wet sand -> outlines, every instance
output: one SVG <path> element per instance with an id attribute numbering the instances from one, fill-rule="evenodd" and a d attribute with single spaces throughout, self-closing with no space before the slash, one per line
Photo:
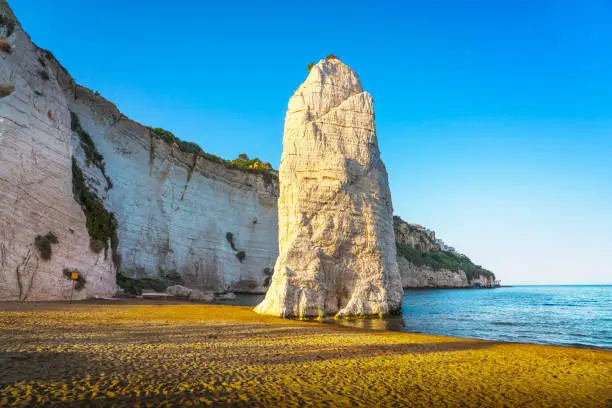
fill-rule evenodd
<path id="1" fill-rule="evenodd" d="M 72 303 L 0 303 L 0 406 L 158 406 L 338 406 L 491 407 L 504 406 L 563 407 L 612 407 L 612 351 L 496 342 L 395 332 L 358 329 L 336 325 L 295 321 L 257 315 L 249 307 L 154 301 L 89 301 Z"/>

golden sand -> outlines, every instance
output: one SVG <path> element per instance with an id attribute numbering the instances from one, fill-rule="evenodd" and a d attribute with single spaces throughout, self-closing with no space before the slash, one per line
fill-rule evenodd
<path id="1" fill-rule="evenodd" d="M 247 307 L 149 302 L 81 302 L 71 305 L 62 303 L 0 304 L 0 406 L 54 404 L 61 406 L 182 406 L 186 405 L 247 406 L 316 406 L 513 407 L 597 407 L 612 406 L 612 355 L 609 351 L 482 341 L 436 336 L 356 329 L 327 324 L 293 321 L 257 315 Z"/>

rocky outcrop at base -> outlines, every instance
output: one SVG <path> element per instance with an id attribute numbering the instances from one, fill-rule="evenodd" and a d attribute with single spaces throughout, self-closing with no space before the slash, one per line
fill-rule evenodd
<path id="1" fill-rule="evenodd" d="M 198 290 L 193 289 L 185 287 L 181 285 L 174 285 L 166 288 L 166 293 L 169 295 L 184 298 L 190 300 L 197 300 L 201 301 L 210 302 L 214 300 L 214 296 L 209 293 L 205 293 Z"/>

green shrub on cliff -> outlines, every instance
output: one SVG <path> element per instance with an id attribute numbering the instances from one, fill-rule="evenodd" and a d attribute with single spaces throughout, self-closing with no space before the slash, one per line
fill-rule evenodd
<path id="1" fill-rule="evenodd" d="M 183 141 L 177 137 L 171 132 L 162 128 L 152 128 L 151 131 L 161 139 L 169 144 L 177 144 L 180 150 L 189 153 L 203 154 L 204 152 L 198 144 L 191 142 Z"/>
<path id="2" fill-rule="evenodd" d="M 2 26 L 6 27 L 6 37 L 10 37 L 14 31 L 17 22 L 15 17 L 11 15 L 5 15 L 0 13 L 0 26 Z"/>
<path id="3" fill-rule="evenodd" d="M 262 162 L 259 158 L 249 159 L 246 154 L 241 154 L 236 160 L 225 160 L 218 156 L 205 152 L 198 144 L 191 142 L 183 141 L 177 137 L 171 132 L 162 128 L 150 128 L 153 135 L 170 145 L 176 144 L 181 151 L 188 153 L 192 153 L 205 159 L 217 163 L 222 164 L 228 168 L 233 168 L 255 173 L 262 174 L 266 185 L 272 184 L 274 176 L 271 172 L 274 170 L 269 162 Z"/>
<path id="4" fill-rule="evenodd" d="M 52 255 L 52 244 L 56 244 L 59 242 L 57 237 L 54 232 L 50 232 L 43 236 L 39 235 L 35 237 L 35 246 L 39 252 L 40 256 L 43 260 L 47 260 L 51 259 Z"/>
<path id="5" fill-rule="evenodd" d="M 113 213 L 107 211 L 99 198 L 86 186 L 82 172 L 73 156 L 72 161 L 73 194 L 76 201 L 81 205 L 86 217 L 86 227 L 90 237 L 90 248 L 99 252 L 104 248 L 106 256 L 108 249 L 108 242 L 110 240 L 114 263 L 118 268 L 120 261 L 117 250 L 118 243 L 117 226 L 117 222 Z"/>
<path id="6" fill-rule="evenodd" d="M 243 169 L 248 170 L 272 170 L 271 164 L 267 162 L 262 162 L 259 158 L 249 159 L 248 157 L 244 158 L 240 157 L 229 162 L 233 166 Z"/>
<path id="7" fill-rule="evenodd" d="M 80 144 L 86 156 L 86 164 L 89 165 L 92 163 L 99 168 L 107 183 L 107 191 L 113 187 L 112 181 L 106 173 L 104 158 L 97 148 L 93 140 L 89 134 L 82 129 L 78 116 L 72 111 L 70 112 L 71 118 L 71 130 L 78 134 Z"/>
<path id="8" fill-rule="evenodd" d="M 485 269 L 472 263 L 468 257 L 454 254 L 449 252 L 439 251 L 426 252 L 419 249 L 410 247 L 396 242 L 397 252 L 414 264 L 418 266 L 428 266 L 435 270 L 442 269 L 447 269 L 453 271 L 463 270 L 470 282 L 480 276 L 495 278 L 495 276 L 492 272 Z"/>

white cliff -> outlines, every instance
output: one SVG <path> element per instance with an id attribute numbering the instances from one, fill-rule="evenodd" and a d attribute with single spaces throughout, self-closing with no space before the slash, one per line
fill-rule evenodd
<path id="1" fill-rule="evenodd" d="M 228 290 L 263 293 L 278 253 L 277 209 L 278 179 L 273 173 L 251 172 L 235 168 L 220 160 L 207 159 L 204 155 L 184 152 L 177 144 L 160 139 L 146 127 L 128 119 L 114 105 L 97 94 L 77 85 L 50 52 L 37 48 L 24 32 L 5 1 L 0 0 L 0 12 L 12 26 L 0 25 L 0 98 L 0 300 L 23 299 L 62 299 L 69 296 L 72 283 L 65 277 L 64 270 L 79 270 L 87 281 L 83 289 L 74 292 L 75 298 L 112 295 L 116 289 L 116 264 L 126 276 L 163 278 L 168 276 L 194 290 L 221 292 Z M 97 243 L 99 252 L 92 251 L 84 211 L 73 193 L 72 158 L 82 173 L 85 186 L 117 220 L 118 244 L 114 252 L 110 241 Z M 58 244 L 51 244 L 52 258 L 44 261 L 34 244 L 35 238 L 50 233 L 56 234 Z M 87 135 L 101 159 L 92 161 L 84 148 L 82 133 Z"/>
<path id="2" fill-rule="evenodd" d="M 356 73 L 337 58 L 328 58 L 313 66 L 308 77 L 290 99 L 286 117 L 280 173 L 279 224 L 279 256 L 276 262 L 271 286 L 264 301 L 254 310 L 259 313 L 282 316 L 317 317 L 328 315 L 344 316 L 385 314 L 398 311 L 403 293 L 396 260 L 391 198 L 385 167 L 381 160 L 375 129 L 372 97 L 364 91 Z"/>
<path id="3" fill-rule="evenodd" d="M 493 273 L 479 266 L 473 264 L 467 256 L 443 251 L 440 246 L 434 239 L 435 233 L 426 231 L 421 227 L 409 224 L 404 221 L 399 217 L 394 216 L 394 225 L 397 248 L 397 260 L 403 288 L 457 288 L 480 287 L 493 287 L 495 278 Z"/>
<path id="4" fill-rule="evenodd" d="M 363 90 L 357 74 L 336 59 L 319 62 L 291 99 L 287 113 L 281 174 L 283 196 L 279 199 L 279 178 L 272 172 L 246 171 L 152 133 L 151 129 L 125 117 L 114 104 L 76 83 L 50 52 L 38 48 L 24 31 L 4 0 L 0 0 L 0 211 L 0 300 L 68 299 L 73 284 L 64 271 L 79 271 L 86 282 L 72 295 L 77 299 L 114 294 L 116 271 L 133 278 L 152 277 L 200 291 L 265 293 L 277 259 L 274 288 L 257 311 L 281 315 L 316 316 L 323 314 L 375 314 L 391 312 L 399 306 L 400 280 L 396 273 L 394 229 L 390 226 L 391 202 L 385 169 L 380 159 L 374 125 L 372 98 Z M 398 255 L 403 287 L 438 286 L 470 285 L 463 274 L 417 266 Z M 103 242 L 94 237 L 96 216 L 74 190 L 81 172 L 85 189 L 116 226 L 112 233 L 105 231 Z M 435 246 L 401 226 L 395 232 L 400 243 L 436 250 Z M 41 253 L 35 242 L 37 237 L 54 236 L 49 259 Z M 76 164 L 77 177 L 73 177 L 72 159 Z M 484 286 L 486 277 L 473 281 Z M 279 235 L 278 218 L 283 222 Z"/>
<path id="5" fill-rule="evenodd" d="M 64 270 L 79 271 L 85 282 L 72 296 L 76 299 L 113 294 L 115 290 L 115 267 L 110 256 L 90 250 L 88 233 L 82 208 L 74 199 L 72 188 L 70 116 L 66 97 L 56 78 L 57 65 L 34 45 L 23 31 L 5 1 L 0 1 L 0 13 L 3 17 L 2 21 L 11 23 L 0 26 L 0 37 L 11 47 L 0 50 L 0 84 L 12 86 L 14 91 L 0 99 L 0 300 L 15 300 L 67 299 L 71 296 L 73 282 L 65 275 Z M 36 236 L 43 237 L 50 233 L 57 238 L 47 243 L 50 253 L 46 256 L 35 245 Z"/>
<path id="6" fill-rule="evenodd" d="M 115 213 L 119 226 L 119 250 L 122 256 L 121 273 L 130 277 L 163 277 L 169 274 L 180 274 L 182 284 L 193 289 L 220 292 L 229 290 L 261 293 L 265 291 L 266 270 L 272 270 L 277 253 L 277 212 L 278 182 L 275 176 L 244 171 L 211 161 L 196 153 L 187 153 L 157 137 L 150 129 L 121 115 L 114 105 L 84 88 L 77 86 L 73 98 L 69 98 L 69 107 L 78 118 L 81 126 L 90 136 L 105 159 L 105 173 L 112 181 L 112 187 L 106 191 L 107 183 L 100 170 L 94 166 L 85 169 L 91 186 L 105 196 L 108 208 Z M 82 150 L 78 148 L 78 138 L 72 138 L 79 163 L 85 163 Z"/>
<path id="7" fill-rule="evenodd" d="M 463 270 L 453 271 L 448 269 L 440 268 L 436 269 L 430 266 L 422 265 L 417 265 L 407 260 L 404 256 L 398 255 L 397 260 L 402 282 L 403 288 L 466 288 L 471 286 Z"/>

